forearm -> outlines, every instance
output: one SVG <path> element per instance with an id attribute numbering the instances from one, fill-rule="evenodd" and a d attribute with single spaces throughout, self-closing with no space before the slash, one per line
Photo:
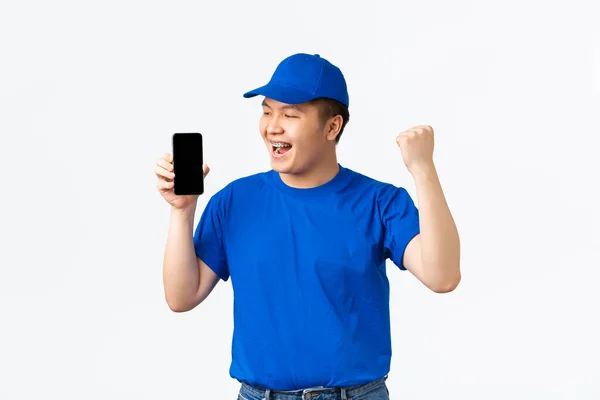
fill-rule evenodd
<path id="1" fill-rule="evenodd" d="M 169 226 L 168 235 L 164 256 L 163 267 L 163 283 L 167 303 L 173 309 L 178 309 L 187 304 L 192 299 L 193 299 L 199 288 L 199 268 L 193 242 L 193 226 L 195 211 L 195 205 L 183 211 L 172 207 Z"/>
<path id="2" fill-rule="evenodd" d="M 434 165 L 412 173 L 416 188 L 419 211 L 421 238 L 421 257 L 423 273 L 427 276 L 429 281 L 434 282 L 439 286 L 446 287 L 455 287 L 460 280 L 460 242 L 458 232 L 445 198 L 437 172 Z"/>

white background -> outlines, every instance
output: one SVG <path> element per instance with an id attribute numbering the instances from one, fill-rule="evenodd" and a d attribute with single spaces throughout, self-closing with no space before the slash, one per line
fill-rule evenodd
<path id="1" fill-rule="evenodd" d="M 413 181 L 404 167 L 394 136 L 413 125 L 432 124 L 436 134 L 435 162 L 461 235 L 463 280 L 457 291 L 444 295 L 433 294 L 408 273 L 399 272 L 391 263 L 394 355 L 389 383 L 392 399 L 600 399 L 599 291 L 600 249 L 597 142 L 600 131 L 600 37 L 597 1 L 323 1 L 237 1 L 210 2 L 54 1 L 50 2 L 5 1 L 0 7 L 0 144 L 2 163 L 0 222 L 0 399 L 234 399 L 239 385 L 228 376 L 232 322 L 231 283 L 220 283 L 206 302 L 189 313 L 173 314 L 164 301 L 161 270 L 170 208 L 156 191 L 155 160 L 170 148 L 173 132 L 203 132 L 206 158 L 212 169 L 196 218 L 208 198 L 232 179 L 270 168 L 258 131 L 261 98 L 242 99 L 242 93 L 266 82 L 281 59 L 295 52 L 318 53 L 342 68 L 348 82 L 351 99 L 351 121 L 338 147 L 341 164 L 415 193 Z"/>

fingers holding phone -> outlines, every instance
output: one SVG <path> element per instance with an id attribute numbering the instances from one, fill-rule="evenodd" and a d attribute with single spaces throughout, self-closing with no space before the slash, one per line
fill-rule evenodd
<path id="1" fill-rule="evenodd" d="M 165 153 L 162 157 L 157 160 L 157 165 L 155 169 L 155 174 L 165 182 L 173 182 L 174 176 L 173 168 L 172 157 L 171 153 Z"/>
<path id="2" fill-rule="evenodd" d="M 159 192 L 168 203 L 175 208 L 182 209 L 194 204 L 198 197 L 198 194 L 190 195 L 178 195 L 174 193 L 175 179 L 173 156 L 173 153 L 166 153 L 156 161 L 155 174 L 157 177 L 157 188 Z M 203 164 L 202 169 L 204 179 L 208 174 L 210 170 L 207 164 Z"/>
<path id="3" fill-rule="evenodd" d="M 203 163 L 203 178 L 207 178 L 206 177 L 210 171 L 210 170 L 209 166 L 205 163 Z"/>

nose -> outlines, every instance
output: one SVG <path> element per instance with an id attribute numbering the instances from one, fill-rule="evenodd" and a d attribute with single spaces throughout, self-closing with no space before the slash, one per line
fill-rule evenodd
<path id="1" fill-rule="evenodd" d="M 279 118 L 278 117 L 275 117 L 271 118 L 268 124 L 266 129 L 266 133 L 269 135 L 282 134 L 283 132 L 283 128 L 279 122 Z"/>

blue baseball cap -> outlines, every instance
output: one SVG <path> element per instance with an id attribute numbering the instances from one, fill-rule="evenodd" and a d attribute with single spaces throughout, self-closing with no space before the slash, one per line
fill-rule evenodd
<path id="1" fill-rule="evenodd" d="M 290 56 L 281 61 L 267 84 L 244 94 L 245 99 L 260 95 L 288 104 L 299 104 L 322 97 L 336 100 L 349 107 L 349 97 L 345 79 L 340 69 L 318 54 L 311 55 L 303 53 L 299 53 Z"/>

